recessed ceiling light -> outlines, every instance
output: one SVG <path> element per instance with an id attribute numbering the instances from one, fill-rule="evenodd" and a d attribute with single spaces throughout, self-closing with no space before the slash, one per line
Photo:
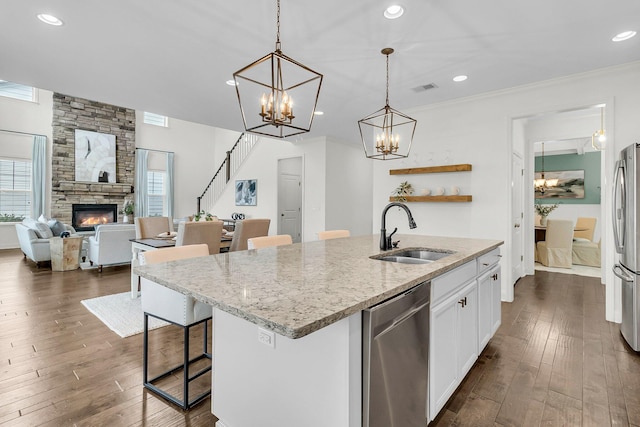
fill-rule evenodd
<path id="1" fill-rule="evenodd" d="M 616 42 L 628 40 L 636 35 L 636 31 L 626 31 L 616 35 L 616 36 L 612 38 L 612 41 Z"/>
<path id="2" fill-rule="evenodd" d="M 324 115 L 324 112 L 322 111 L 316 111 L 315 110 L 314 115 L 318 115 L 319 116 Z"/>
<path id="3" fill-rule="evenodd" d="M 39 20 L 47 24 L 55 26 L 59 26 L 63 25 L 63 21 L 58 18 L 52 15 L 46 14 L 38 14 L 37 17 Z"/>
<path id="4" fill-rule="evenodd" d="M 458 75 L 453 78 L 453 81 L 457 82 L 461 82 L 467 80 L 468 76 L 464 75 Z"/>
<path id="5" fill-rule="evenodd" d="M 394 19 L 398 18 L 403 15 L 404 11 L 404 8 L 400 5 L 392 5 L 388 7 L 387 7 L 385 11 L 384 12 L 384 17 L 388 19 Z"/>
<path id="6" fill-rule="evenodd" d="M 227 85 L 232 86 L 237 86 L 238 84 L 235 80 L 231 79 L 233 80 L 227 80 L 226 83 Z"/>

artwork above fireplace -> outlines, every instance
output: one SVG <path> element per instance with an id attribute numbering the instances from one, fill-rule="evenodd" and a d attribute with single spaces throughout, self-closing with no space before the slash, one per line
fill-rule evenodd
<path id="1" fill-rule="evenodd" d="M 95 226 L 97 225 L 117 222 L 117 204 L 72 204 L 72 226 L 77 231 L 93 231 Z"/>

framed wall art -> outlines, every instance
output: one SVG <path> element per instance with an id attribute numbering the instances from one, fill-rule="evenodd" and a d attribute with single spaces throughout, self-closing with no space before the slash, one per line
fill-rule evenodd
<path id="1" fill-rule="evenodd" d="M 545 171 L 545 180 L 553 180 L 557 179 L 557 185 L 550 187 L 544 187 L 544 194 L 538 189 L 535 190 L 535 199 L 585 199 L 585 187 L 584 170 L 569 170 L 567 171 Z M 534 179 L 541 179 L 541 172 L 535 172 Z"/>
<path id="2" fill-rule="evenodd" d="M 84 130 L 75 129 L 75 180 L 82 182 L 116 183 L 116 139 L 115 135 L 107 134 Z"/>
<path id="3" fill-rule="evenodd" d="M 257 206 L 257 179 L 250 179 L 248 180 L 235 180 L 235 202 L 236 206 Z"/>

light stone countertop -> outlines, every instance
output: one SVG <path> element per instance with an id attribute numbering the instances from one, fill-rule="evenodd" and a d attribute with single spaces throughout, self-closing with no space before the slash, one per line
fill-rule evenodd
<path id="1" fill-rule="evenodd" d="M 401 235 L 393 237 L 400 240 L 400 248 L 384 252 L 379 249 L 379 234 L 296 244 L 255 250 L 232 252 L 204 257 L 136 267 L 134 273 L 202 301 L 222 310 L 284 336 L 295 339 L 306 335 L 396 295 L 418 284 L 447 272 L 501 245 L 503 241 L 411 235 Z M 369 256 L 388 255 L 410 248 L 426 248 L 456 252 L 430 264 L 403 264 L 372 259 Z"/>

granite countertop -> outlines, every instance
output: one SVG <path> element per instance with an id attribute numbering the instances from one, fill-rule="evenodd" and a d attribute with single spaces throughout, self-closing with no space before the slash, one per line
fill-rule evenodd
<path id="1" fill-rule="evenodd" d="M 398 294 L 416 285 L 453 269 L 501 245 L 503 241 L 412 235 L 395 236 L 402 243 L 400 248 L 384 252 L 384 255 L 411 248 L 429 248 L 456 252 L 430 264 L 402 264 L 371 259 L 370 256 L 382 255 L 379 246 L 379 234 L 296 244 L 256 250 L 232 252 L 204 257 L 136 267 L 134 273 L 199 300 L 289 338 L 299 338 Z"/>

